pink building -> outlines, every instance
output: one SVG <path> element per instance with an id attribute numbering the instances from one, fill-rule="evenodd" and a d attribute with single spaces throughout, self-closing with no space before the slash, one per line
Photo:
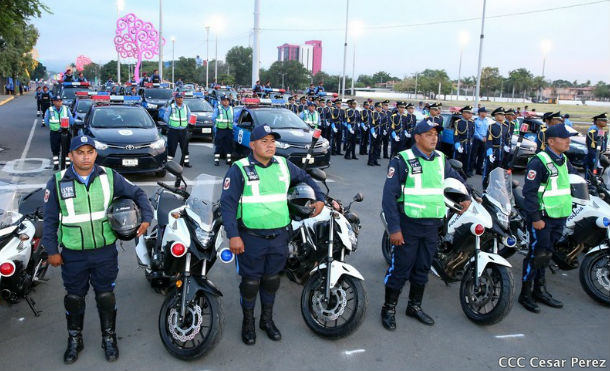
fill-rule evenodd
<path id="1" fill-rule="evenodd" d="M 277 47 L 278 51 L 278 61 L 297 60 L 299 60 L 299 52 L 300 46 L 298 45 L 288 44 L 286 43 L 282 45 Z"/>
<path id="2" fill-rule="evenodd" d="M 322 59 L 322 41 L 320 40 L 311 40 L 304 43 L 307 45 L 312 45 L 313 47 L 313 56 L 312 69 L 312 73 L 314 76 L 317 72 L 321 71 Z"/>
<path id="3" fill-rule="evenodd" d="M 298 45 L 286 43 L 277 47 L 278 51 L 278 61 L 297 60 L 309 71 L 314 75 L 321 70 L 322 58 L 322 44 L 321 40 L 309 40 L 311 41 L 306 41 L 304 45 Z"/>

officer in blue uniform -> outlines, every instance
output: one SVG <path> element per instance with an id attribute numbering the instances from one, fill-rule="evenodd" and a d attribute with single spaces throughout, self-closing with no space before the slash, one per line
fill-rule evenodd
<path id="1" fill-rule="evenodd" d="M 331 99 L 326 99 L 326 103 L 323 107 L 322 111 L 321 118 L 323 125 L 322 136 L 328 140 L 330 144 L 332 135 L 331 132 L 331 112 L 333 108 Z"/>
<path id="2" fill-rule="evenodd" d="M 483 188 L 487 188 L 488 176 L 491 171 L 497 167 L 508 169 L 508 161 L 510 158 L 512 133 L 508 124 L 505 120 L 504 107 L 498 107 L 492 112 L 495 122 L 490 125 L 488 129 L 488 134 L 486 144 L 486 155 L 487 157 L 485 162 L 483 182 Z"/>
<path id="3" fill-rule="evenodd" d="M 273 322 L 272 311 L 275 296 L 280 284 L 279 272 L 284 268 L 288 253 L 287 245 L 290 233 L 290 222 L 287 205 L 286 194 L 291 184 L 305 182 L 314 189 L 316 197 L 315 208 L 312 216 L 316 216 L 322 211 L 325 197 L 313 179 L 303 170 L 284 158 L 275 155 L 276 150 L 275 141 L 281 137 L 267 125 L 262 125 L 255 128 L 252 132 L 249 145 L 252 151 L 249 156 L 235 163 L 226 174 L 221 199 L 221 212 L 231 251 L 237 255 L 237 272 L 242 278 L 240 286 L 241 303 L 243 312 L 242 341 L 248 345 L 254 344 L 256 339 L 254 320 L 254 310 L 257 293 L 260 297 L 262 310 L 260 326 L 272 340 L 281 340 L 281 334 Z M 277 225 L 278 220 L 284 226 L 268 228 L 267 222 Z M 260 215 L 265 214 L 265 218 L 252 218 L 252 214 Z M 285 184 L 285 188 L 277 187 L 278 183 Z M 276 173 L 284 175 L 274 179 Z M 265 196 L 277 201 L 265 200 Z M 253 227 L 252 223 L 262 224 Z M 261 212 L 259 208 L 266 209 Z"/>
<path id="4" fill-rule="evenodd" d="M 370 136 L 369 135 L 370 142 L 369 155 L 367 165 L 370 166 L 382 166 L 379 162 L 381 154 L 382 134 L 383 136 L 382 128 L 386 125 L 387 117 L 383 114 L 381 102 L 376 102 L 374 105 L 375 110 L 371 112 L 370 118 L 370 130 L 369 128 Z"/>
<path id="5" fill-rule="evenodd" d="M 433 103 L 428 105 L 428 110 L 429 112 L 427 118 L 424 120 L 427 121 L 432 122 L 438 124 L 439 130 L 442 131 L 443 129 L 443 119 L 441 115 L 441 113 L 442 103 L 438 102 Z M 440 145 L 440 139 L 437 143 L 437 149 L 439 149 Z"/>
<path id="6" fill-rule="evenodd" d="M 69 126 L 72 127 L 74 120 L 73 115 L 67 107 L 62 105 L 62 99 L 60 95 L 52 96 L 53 106 L 49 107 L 44 114 L 43 122 L 50 127 L 50 143 L 54 168 L 53 170 L 59 170 L 59 160 L 62 137 L 60 124 L 62 118 L 67 117 L 69 120 Z M 67 157 L 64 162 L 69 165 L 70 161 Z M 68 131 L 68 137 L 70 137 L 70 132 Z"/>
<path id="7" fill-rule="evenodd" d="M 545 150 L 546 146 L 546 137 L 545 133 L 548 128 L 555 125 L 562 123 L 563 118 L 560 112 L 548 112 L 543 115 L 542 119 L 543 121 L 543 125 L 537 126 L 530 131 L 534 132 L 536 135 L 536 142 L 537 146 L 536 153 Z"/>
<path id="8" fill-rule="evenodd" d="M 541 161 L 540 154 L 531 158 L 526 168 L 523 190 L 523 194 L 527 216 L 526 222 L 530 229 L 530 242 L 529 251 L 523 262 L 522 288 L 518 300 L 527 310 L 538 314 L 540 310 L 536 303 L 538 301 L 555 308 L 560 308 L 564 305 L 546 290 L 545 271 L 552 257 L 555 245 L 562 236 L 566 221 L 566 217 L 551 217 L 541 205 L 541 189 L 549 182 L 550 178 L 556 178 L 555 184 L 561 183 L 561 167 L 567 162 L 567 173 L 572 174 L 578 174 L 577 170 L 572 166 L 564 153 L 569 149 L 570 137 L 578 133 L 569 133 L 562 123 L 548 128 L 546 134 L 547 145 L 544 151 L 550 162 L 545 164 Z M 567 200 L 567 216 L 571 213 L 573 203 Z M 565 190 L 569 199 L 569 182 Z"/>
<path id="9" fill-rule="evenodd" d="M 404 151 L 390 161 L 382 198 L 382 206 L 392 247 L 392 264 L 386 272 L 385 281 L 385 302 L 381 311 L 382 325 L 389 330 L 396 329 L 395 309 L 401 290 L 408 279 L 410 283 L 409 303 L 406 314 L 427 325 L 434 325 L 434 320 L 420 309 L 429 270 L 439 242 L 439 229 L 442 224 L 442 218 L 408 216 L 405 211 L 407 208 L 403 202 L 406 192 L 408 177 L 421 176 L 421 186 L 416 186 L 415 191 L 421 191 L 429 181 L 437 182 L 449 177 L 464 181 L 445 159 L 443 175 L 432 172 L 432 175 L 423 176 L 425 167 L 433 169 L 437 157 L 441 156 L 441 161 L 445 156 L 439 151 L 435 151 L 438 140 L 439 125 L 425 120 L 418 123 L 414 130 L 415 143 L 410 150 Z M 461 203 L 463 210 L 467 210 L 471 200 L 466 200 Z M 413 158 L 406 161 L 412 151 Z M 440 169 L 440 163 L 435 167 Z"/>
<path id="10" fill-rule="evenodd" d="M 170 161 L 174 158 L 178 144 L 180 144 L 181 154 L 181 159 L 180 164 L 186 167 L 191 167 L 189 156 L 189 150 L 188 123 L 191 113 L 190 109 L 184 102 L 184 94 L 179 92 L 175 96 L 175 103 L 170 105 L 165 111 L 163 121 L 167 123 L 168 131 L 167 137 L 168 143 L 167 151 L 168 155 L 168 161 Z"/>
<path id="11" fill-rule="evenodd" d="M 39 86 L 37 86 L 35 92 L 35 98 L 37 106 L 37 117 L 44 113 L 41 110 L 41 102 L 40 98 L 42 93 L 42 88 Z"/>
<path id="12" fill-rule="evenodd" d="M 406 107 L 407 112 L 406 117 L 405 140 L 405 149 L 410 149 L 412 146 L 414 141 L 413 136 L 413 132 L 415 127 L 417 123 L 417 119 L 415 113 L 415 107 L 412 103 L 408 103 Z"/>
<path id="13" fill-rule="evenodd" d="M 390 116 L 389 121 L 390 134 L 391 144 L 391 156 L 394 157 L 397 153 L 406 149 L 406 143 L 409 138 L 406 137 L 407 121 L 407 116 L 405 113 L 406 103 L 399 100 L 396 104 L 397 111 Z"/>
<path id="14" fill-rule="evenodd" d="M 87 136 L 79 136 L 72 139 L 69 153 L 72 163 L 70 167 L 51 177 L 47 184 L 44 199 L 44 219 L 42 243 L 49 255 L 47 260 L 53 267 L 61 266 L 62 277 L 66 293 L 64 300 L 69 337 L 67 350 L 64 355 L 64 363 L 72 363 L 76 361 L 79 353 L 83 348 L 82 332 L 85 309 L 85 297 L 89 289 L 89 285 L 93 286 L 100 319 L 102 334 L 102 344 L 107 361 L 115 361 L 119 355 L 115 334 L 116 312 L 115 297 L 113 292 L 118 272 L 118 253 L 114 242 L 92 248 L 85 246 L 85 240 L 106 241 L 108 232 L 93 230 L 95 214 L 90 211 L 96 207 L 96 203 L 104 202 L 102 208 L 108 206 L 114 197 L 124 197 L 132 199 L 140 208 L 142 223 L 138 229 L 137 236 L 143 235 L 153 218 L 153 211 L 146 194 L 143 190 L 129 182 L 114 170 L 95 165 L 96 153 L 94 140 Z M 62 229 L 62 223 L 68 223 L 68 217 L 76 218 L 83 216 L 91 223 L 92 229 L 80 228 L 80 242 L 63 234 L 58 235 L 58 229 Z M 89 211 L 72 216 L 63 214 L 61 204 L 73 203 L 73 212 L 78 213 L 83 196 L 89 206 Z M 88 194 L 89 190 L 96 191 L 101 188 L 109 191 L 102 197 Z M 84 186 L 88 191 L 80 193 Z M 112 179 L 112 187 L 107 186 Z"/>
<path id="15" fill-rule="evenodd" d="M 321 95 L 319 94 L 325 92 L 325 91 L 322 80 L 320 81 L 314 90 L 314 93 L 317 95 Z"/>
<path id="16" fill-rule="evenodd" d="M 49 90 L 48 86 L 44 85 L 42 88 L 39 99 L 40 99 L 40 107 L 41 115 L 45 114 L 52 103 L 52 94 Z M 45 127 L 46 125 L 44 120 L 43 118 L 41 125 L 41 127 Z"/>
<path id="17" fill-rule="evenodd" d="M 360 144 L 359 155 L 367 155 L 368 151 L 370 132 L 369 133 L 370 128 L 370 124 L 371 116 L 372 111 L 370 109 L 370 105 L 368 101 L 363 101 L 363 107 L 360 113 Z"/>
<path id="18" fill-rule="evenodd" d="M 470 166 L 470 160 L 472 144 L 472 140 L 474 133 L 474 122 L 472 118 L 473 114 L 472 110 L 472 106 L 468 105 L 459 110 L 463 117 L 455 123 L 454 140 L 455 151 L 454 152 L 454 158 L 462 162 L 465 174 L 469 177 L 473 175 Z"/>
<path id="19" fill-rule="evenodd" d="M 607 128 L 608 118 L 605 112 L 604 113 L 593 117 L 593 125 L 589 130 L 586 137 L 586 142 L 587 152 L 584 163 L 586 180 L 589 180 L 590 175 L 589 172 L 593 173 L 599 166 L 599 156 L 606 152 L 608 144 L 608 135 Z"/>
<path id="20" fill-rule="evenodd" d="M 79 72 L 78 76 L 76 80 L 78 82 L 87 82 L 87 79 L 85 77 L 83 72 Z"/>
<path id="21" fill-rule="evenodd" d="M 475 171 L 477 175 L 483 175 L 483 165 L 486 151 L 485 144 L 487 138 L 489 122 L 487 115 L 487 111 L 485 107 L 480 107 L 477 112 L 478 116 L 474 121 L 474 133 L 473 135 L 470 165 L 471 172 Z"/>
<path id="22" fill-rule="evenodd" d="M 221 96 L 221 104 L 215 108 L 212 116 L 212 120 L 215 125 L 215 130 L 214 143 L 215 147 L 214 152 L 214 165 L 219 167 L 220 157 L 225 155 L 227 164 L 231 165 L 232 161 L 233 143 L 233 127 L 234 113 L 233 108 L 229 106 L 229 98 L 226 96 Z"/>
<path id="23" fill-rule="evenodd" d="M 335 99 L 333 102 L 335 106 L 331 111 L 331 134 L 332 138 L 331 145 L 332 150 L 331 153 L 333 155 L 342 155 L 341 150 L 342 141 L 343 137 L 343 124 L 345 115 L 345 111 L 341 107 L 341 99 Z"/>
<path id="24" fill-rule="evenodd" d="M 298 106 L 297 107 L 297 114 L 299 114 L 307 109 L 307 97 L 303 96 L 300 98 L 300 102 Z"/>
<path id="25" fill-rule="evenodd" d="M 289 96 L 287 108 L 291 111 L 296 114 L 298 112 L 298 108 L 296 104 L 295 103 L 295 98 L 296 97 L 292 96 L 290 98 Z"/>
<path id="26" fill-rule="evenodd" d="M 310 87 L 306 89 L 304 93 L 305 94 L 308 96 L 316 94 L 316 89 L 313 83 L 312 83 L 308 86 Z"/>
<path id="27" fill-rule="evenodd" d="M 382 115 L 384 116 L 383 120 L 383 124 L 381 128 L 382 138 L 381 137 L 382 143 L 382 148 L 383 158 L 386 159 L 390 158 L 388 155 L 388 149 L 389 145 L 391 128 L 390 127 L 390 120 L 391 112 L 389 108 L 389 100 L 383 100 L 382 103 Z"/>
<path id="28" fill-rule="evenodd" d="M 356 109 L 357 104 L 355 100 L 348 100 L 348 108 L 345 112 L 346 134 L 347 135 L 346 142 L 346 150 L 344 158 L 349 160 L 350 159 L 358 159 L 356 156 L 355 151 L 358 135 L 358 131 L 360 120 L 360 113 Z"/>

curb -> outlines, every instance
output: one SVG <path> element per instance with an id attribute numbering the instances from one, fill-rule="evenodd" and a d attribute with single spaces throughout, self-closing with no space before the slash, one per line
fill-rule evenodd
<path id="1" fill-rule="evenodd" d="M 1 106 L 9 102 L 14 99 L 14 96 L 10 96 L 10 97 L 2 101 L 0 101 L 0 106 Z"/>

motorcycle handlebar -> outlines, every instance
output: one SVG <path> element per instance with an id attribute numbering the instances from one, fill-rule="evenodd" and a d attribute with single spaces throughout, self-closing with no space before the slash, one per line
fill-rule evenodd
<path id="1" fill-rule="evenodd" d="M 176 187 L 172 187 L 162 182 L 158 181 L 157 180 L 157 184 L 163 188 L 164 188 L 171 192 L 179 195 L 185 198 L 188 198 L 189 196 L 188 192 L 185 191 Z"/>

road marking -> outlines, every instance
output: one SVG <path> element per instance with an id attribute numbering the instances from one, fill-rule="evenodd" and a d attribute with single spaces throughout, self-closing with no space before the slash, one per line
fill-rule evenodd
<path id="1" fill-rule="evenodd" d="M 47 169 L 50 165 L 50 160 L 45 158 L 27 158 L 25 159 L 19 159 L 11 160 L 6 163 L 2 169 L 3 172 L 15 174 L 23 174 L 40 173 Z M 23 169 L 25 162 L 40 162 L 40 166 L 30 169 Z M 12 181 L 13 183 L 17 181 L 18 176 L 14 175 Z"/>
<path id="2" fill-rule="evenodd" d="M 197 143 L 191 142 L 190 141 L 189 146 L 200 146 L 209 148 L 213 148 L 213 144 L 211 143 Z"/>
<path id="3" fill-rule="evenodd" d="M 16 167 L 23 167 L 23 164 L 30 146 L 35 130 L 38 119 L 35 119 L 32 126 L 27 140 L 19 160 L 14 160 L 9 162 L 4 166 L 3 170 L 7 172 L 16 174 L 37 172 L 46 166 L 43 159 L 35 159 L 37 160 L 41 160 L 43 166 L 41 168 L 33 170 L 17 170 Z M 12 178 L 11 183 L 16 183 L 18 176 L 14 175 Z M 19 166 L 15 166 L 15 164 L 21 165 Z"/>
<path id="4" fill-rule="evenodd" d="M 35 119 L 32 127 L 27 141 L 21 156 L 20 158 L 20 162 L 24 160 L 26 155 L 29 150 L 31 143 L 35 130 L 38 119 Z"/>
<path id="5" fill-rule="evenodd" d="M 367 350 L 363 349 L 357 349 L 349 351 L 344 351 L 344 354 L 349 356 L 350 355 L 359 353 L 363 353 Z"/>
<path id="6" fill-rule="evenodd" d="M 494 337 L 500 339 L 509 338 L 517 338 L 526 336 L 523 334 L 508 334 L 506 335 L 497 335 Z"/>

